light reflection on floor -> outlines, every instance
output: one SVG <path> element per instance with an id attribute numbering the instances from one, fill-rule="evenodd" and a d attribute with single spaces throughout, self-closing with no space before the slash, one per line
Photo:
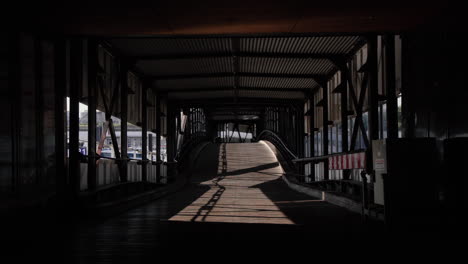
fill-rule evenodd
<path id="1" fill-rule="evenodd" d="M 207 185 L 211 188 L 200 197 L 169 220 L 170 221 L 209 222 L 228 223 L 252 223 L 293 225 L 293 223 L 260 188 L 261 184 L 275 180 L 282 175 L 283 171 L 277 162 L 277 159 L 264 143 L 257 143 L 255 144 L 226 144 L 221 146 L 219 158 L 218 175 L 214 180 L 200 183 L 202 185 Z"/>

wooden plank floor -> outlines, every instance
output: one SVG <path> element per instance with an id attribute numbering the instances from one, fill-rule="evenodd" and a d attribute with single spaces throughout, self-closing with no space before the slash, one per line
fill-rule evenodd
<path id="1" fill-rule="evenodd" d="M 75 263 L 114 263 L 120 261 L 137 263 L 139 259 L 146 259 L 172 248 L 204 246 L 208 244 L 238 244 L 273 243 L 292 241 L 298 245 L 315 241 L 343 239 L 362 239 L 363 232 L 359 215 L 309 196 L 292 191 L 281 179 L 282 170 L 273 154 L 265 143 L 256 143 L 209 145 L 202 153 L 197 161 L 197 166 L 191 179 L 191 184 L 181 191 L 97 224 L 85 226 L 76 229 L 70 241 L 71 255 Z"/>

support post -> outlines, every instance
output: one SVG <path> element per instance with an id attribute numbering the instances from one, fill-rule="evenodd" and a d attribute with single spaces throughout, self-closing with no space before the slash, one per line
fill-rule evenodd
<path id="1" fill-rule="evenodd" d="M 96 167 L 96 99 L 97 101 L 96 94 L 97 87 L 98 59 L 98 45 L 96 40 L 90 39 L 88 42 L 88 110 L 88 173 L 87 177 L 88 181 L 88 190 L 95 190 L 97 186 Z"/>
<path id="2" fill-rule="evenodd" d="M 385 50 L 385 55 L 386 85 L 386 92 L 387 104 L 386 108 L 387 114 L 387 138 L 392 139 L 398 138 L 398 119 L 397 115 L 398 109 L 397 103 L 396 86 L 396 80 L 395 57 L 395 42 L 394 35 L 389 34 L 384 36 Z"/>
<path id="3" fill-rule="evenodd" d="M 298 122 L 297 120 L 298 131 L 297 136 L 298 134 L 298 154 L 297 152 L 298 157 L 304 157 L 305 144 L 304 143 L 305 132 L 304 123 L 304 104 L 302 104 L 297 106 L 297 116 Z M 299 170 L 302 175 L 304 174 L 305 170 L 304 171 L 304 166 L 300 166 Z"/>
<path id="4" fill-rule="evenodd" d="M 79 141 L 79 103 L 81 87 L 81 80 L 82 54 L 81 40 L 75 39 L 71 40 L 70 51 L 70 89 L 69 94 L 70 98 L 69 103 L 70 103 L 69 124 L 69 166 L 70 190 L 72 195 L 76 196 L 80 190 L 80 164 Z"/>
<path id="5" fill-rule="evenodd" d="M 168 103 L 167 117 L 167 137 L 166 141 L 167 149 L 168 174 L 168 180 L 172 181 L 175 180 L 176 174 L 176 167 L 175 160 L 176 150 L 174 142 L 175 140 L 175 126 L 173 118 L 174 117 L 173 110 L 173 106 Z"/>
<path id="6" fill-rule="evenodd" d="M 310 127 L 309 136 L 309 145 L 310 157 L 314 157 L 315 155 L 315 133 L 314 129 L 315 123 L 315 114 L 314 95 L 311 91 L 309 98 L 309 129 Z M 309 177 L 311 181 L 315 181 L 315 163 L 313 162 L 311 163 L 310 164 L 310 175 Z"/>
<path id="7" fill-rule="evenodd" d="M 60 207 L 65 207 L 69 192 L 67 190 L 67 169 L 66 162 L 67 156 L 66 139 L 67 135 L 66 120 L 66 41 L 62 38 L 58 38 L 55 42 L 54 60 L 55 74 L 55 138 L 56 170 L 55 174 L 56 180 L 56 188 L 58 199 L 60 202 Z"/>
<path id="8" fill-rule="evenodd" d="M 145 182 L 147 181 L 147 161 L 148 163 L 147 154 L 147 127 L 148 123 L 147 116 L 147 92 L 148 86 L 150 82 L 145 82 L 142 89 L 141 98 L 142 106 L 141 104 L 142 118 L 142 164 L 141 162 L 142 170 L 142 181 Z"/>
<path id="9" fill-rule="evenodd" d="M 372 141 L 379 138 L 378 110 L 378 80 L 377 57 L 377 35 L 372 35 L 368 37 L 368 56 L 367 61 L 369 68 L 369 91 L 368 95 L 369 97 L 368 101 L 369 105 L 369 144 L 367 150 L 366 165 L 368 173 L 372 172 Z"/>
<path id="10" fill-rule="evenodd" d="M 9 45 L 8 50 L 9 51 L 8 58 L 9 77 L 8 79 L 9 95 L 12 101 L 10 105 L 11 117 L 12 161 L 12 185 L 11 192 L 16 198 L 20 197 L 21 176 L 20 175 L 21 157 L 20 153 L 21 143 L 21 116 L 22 102 L 21 97 L 22 93 L 21 66 L 21 53 L 22 35 L 19 33 L 10 33 L 8 36 Z M 64 49 L 63 63 L 65 60 L 65 47 Z M 64 62 L 61 66 L 66 66 Z M 64 159 L 66 163 L 66 155 Z M 64 79 L 65 77 L 65 71 L 64 73 Z"/>
<path id="11" fill-rule="evenodd" d="M 401 71 L 402 88 L 401 86 L 402 94 L 402 130 L 404 138 L 413 138 L 415 134 L 415 111 L 411 105 L 411 101 L 414 100 L 414 95 L 409 91 L 412 77 L 411 70 L 411 57 L 409 56 L 412 48 L 410 45 L 408 38 L 408 35 L 402 35 L 401 42 L 402 40 L 402 52 Z M 405 54 L 408 53 L 408 55 Z"/>
<path id="12" fill-rule="evenodd" d="M 120 115 L 121 121 L 121 157 L 120 174 L 120 178 L 121 182 L 128 182 L 128 174 L 127 170 L 128 164 L 128 128 L 127 124 L 128 120 L 128 77 L 127 75 L 128 71 L 128 67 L 122 62 L 119 69 L 120 79 L 119 77 L 120 84 L 121 116 Z"/>
<path id="13" fill-rule="evenodd" d="M 323 155 L 328 155 L 328 147 L 329 143 L 328 134 L 328 84 L 327 80 L 321 80 L 320 84 L 323 90 L 323 95 L 322 99 L 323 105 L 323 133 L 322 137 L 323 141 Z M 327 158 L 324 162 L 324 180 L 328 180 L 329 178 L 329 171 L 328 160 Z"/>
<path id="14" fill-rule="evenodd" d="M 342 148 L 342 152 L 346 152 L 349 150 L 348 133 L 348 79 L 348 75 L 345 71 L 349 70 L 348 69 L 346 62 L 341 62 L 340 64 L 341 76 L 341 85 L 344 85 L 345 88 L 340 94 L 341 114 L 340 112 L 341 120 L 341 126 Z M 350 180 L 350 170 L 343 170 L 343 180 Z"/>
<path id="15" fill-rule="evenodd" d="M 46 187 L 47 183 L 44 174 L 44 166 L 42 161 L 44 160 L 44 120 L 43 111 L 44 107 L 43 84 L 43 61 L 42 40 L 41 36 L 34 39 L 34 50 L 35 56 L 34 63 L 35 85 L 34 83 L 35 91 L 35 106 L 39 111 L 35 111 L 35 141 L 36 145 L 35 152 L 35 158 L 37 162 L 35 168 L 36 177 L 38 185 L 42 188 Z"/>
<path id="16" fill-rule="evenodd" d="M 160 141 L 161 135 L 161 94 L 156 92 L 156 145 L 156 183 L 160 183 L 161 177 L 160 171 L 161 165 L 161 139 Z"/>

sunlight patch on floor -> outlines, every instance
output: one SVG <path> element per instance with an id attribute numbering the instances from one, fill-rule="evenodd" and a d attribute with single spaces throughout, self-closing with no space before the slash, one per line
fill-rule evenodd
<path id="1" fill-rule="evenodd" d="M 280 209 L 258 186 L 265 183 L 276 180 L 281 176 L 283 172 L 272 152 L 266 150 L 267 147 L 263 144 L 258 143 L 256 144 L 226 144 L 224 150 L 220 152 L 218 171 L 218 177 L 213 180 L 203 182 L 200 184 L 210 186 L 210 189 L 190 205 L 185 208 L 176 215 L 169 219 L 169 221 L 204 222 L 233 223 L 250 223 L 295 225 Z"/>
<path id="2" fill-rule="evenodd" d="M 185 208 L 175 216 L 169 219 L 169 221 L 211 222 L 232 223 L 251 223 L 274 224 L 286 224 L 290 225 L 294 223 L 285 215 L 281 211 L 260 189 L 252 189 L 242 190 L 238 188 L 234 190 L 225 189 L 217 201 L 212 198 L 217 196 L 218 189 L 212 188 L 193 203 Z"/>

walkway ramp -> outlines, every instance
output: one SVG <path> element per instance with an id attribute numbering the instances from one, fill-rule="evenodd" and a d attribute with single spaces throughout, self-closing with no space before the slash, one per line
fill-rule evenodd
<path id="1" fill-rule="evenodd" d="M 299 245 L 305 241 L 311 241 L 363 238 L 363 230 L 359 215 L 312 197 L 291 190 L 281 178 L 283 171 L 274 154 L 265 143 L 247 143 L 211 144 L 204 149 L 198 158 L 189 184 L 180 191 L 106 221 L 90 228 L 79 230 L 75 242 L 75 254 L 85 258 L 97 254 L 101 254 L 98 258 L 102 259 L 137 256 L 149 256 L 165 248 L 183 244 L 193 246 L 239 243 L 243 245 L 256 242 L 271 243 L 283 242 L 289 240 Z M 88 248 L 91 243 L 98 251 Z"/>

